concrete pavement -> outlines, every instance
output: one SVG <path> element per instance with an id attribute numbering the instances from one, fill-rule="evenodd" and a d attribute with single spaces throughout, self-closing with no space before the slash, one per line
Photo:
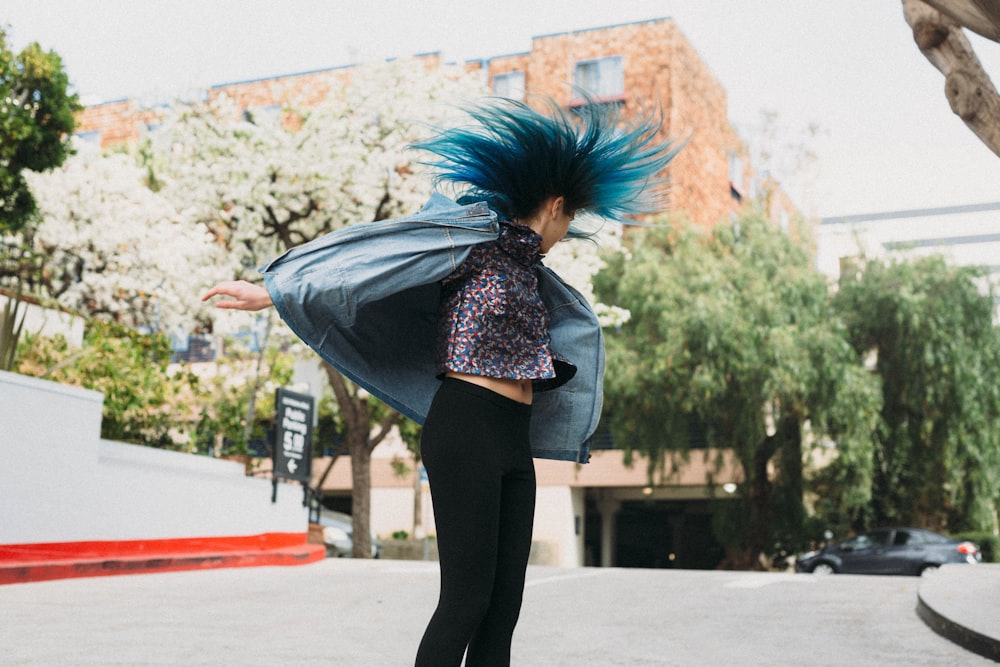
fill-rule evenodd
<path id="1" fill-rule="evenodd" d="M 0 665 L 319 665 L 378 666 L 409 665 L 436 599 L 438 579 L 436 562 L 327 560 L 312 565 L 231 569 L 63 580 L 0 586 Z M 944 568 L 937 579 L 730 572 L 569 568 L 530 567 L 524 609 L 514 640 L 513 666 L 831 665 L 974 665 L 994 663 L 931 630 L 916 613 L 925 582 L 939 582 L 947 595 L 952 568 Z M 966 567 L 975 596 L 1000 579 L 1000 566 Z"/>

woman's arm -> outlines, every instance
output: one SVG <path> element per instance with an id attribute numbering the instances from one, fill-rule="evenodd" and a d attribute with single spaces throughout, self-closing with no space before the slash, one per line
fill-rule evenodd
<path id="1" fill-rule="evenodd" d="M 201 301 L 206 301 L 212 297 L 220 295 L 229 296 L 234 298 L 219 301 L 214 305 L 218 308 L 257 311 L 273 306 L 271 298 L 268 292 L 264 287 L 252 284 L 246 281 L 226 281 L 218 283 L 201 297 Z"/>

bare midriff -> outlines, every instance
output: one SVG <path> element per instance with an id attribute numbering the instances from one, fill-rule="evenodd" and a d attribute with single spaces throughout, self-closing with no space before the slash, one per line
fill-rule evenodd
<path id="1" fill-rule="evenodd" d="M 531 405 L 533 396 L 532 381 L 528 379 L 521 380 L 480 376 L 448 371 L 445 376 L 454 378 L 486 388 L 500 395 L 520 403 Z"/>

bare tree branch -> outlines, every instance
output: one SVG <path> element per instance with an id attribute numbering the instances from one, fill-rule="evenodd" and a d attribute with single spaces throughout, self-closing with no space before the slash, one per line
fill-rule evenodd
<path id="1" fill-rule="evenodd" d="M 343 415 L 345 420 L 351 422 L 360 420 L 361 416 L 358 412 L 357 406 L 342 375 L 328 363 L 324 361 L 323 366 L 339 407 Z"/>
<path id="2" fill-rule="evenodd" d="M 393 426 L 397 424 L 402 417 L 400 413 L 392 409 L 378 424 L 378 431 L 375 435 L 371 437 L 370 444 L 372 449 L 384 440 L 391 431 Z"/>

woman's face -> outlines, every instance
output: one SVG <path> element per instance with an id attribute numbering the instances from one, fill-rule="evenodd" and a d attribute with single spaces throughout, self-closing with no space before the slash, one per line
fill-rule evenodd
<path id="1" fill-rule="evenodd" d="M 568 212 L 560 205 L 557 210 L 553 211 L 548 224 L 544 225 L 540 231 L 542 237 L 541 248 L 542 255 L 548 253 L 552 247 L 566 236 L 571 222 L 575 216 L 575 211 Z"/>

